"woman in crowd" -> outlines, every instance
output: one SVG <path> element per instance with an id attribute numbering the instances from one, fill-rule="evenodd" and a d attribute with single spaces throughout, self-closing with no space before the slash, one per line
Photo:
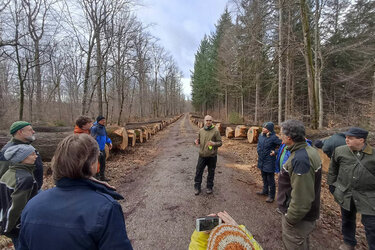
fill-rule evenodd
<path id="1" fill-rule="evenodd" d="M 36 249 L 40 250 L 49 249 L 77 249 L 133 249 L 127 235 L 122 209 L 120 205 L 116 200 L 123 199 L 121 195 L 101 184 L 90 179 L 96 172 L 99 150 L 98 145 L 92 137 L 86 134 L 75 134 L 67 137 L 58 145 L 52 163 L 53 177 L 57 186 L 41 193 L 29 201 L 22 214 L 20 235 L 19 239 L 20 249 Z"/>

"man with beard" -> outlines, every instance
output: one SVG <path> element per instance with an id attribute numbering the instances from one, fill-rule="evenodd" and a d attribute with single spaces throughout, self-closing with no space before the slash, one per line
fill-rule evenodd
<path id="1" fill-rule="evenodd" d="M 30 123 L 25 121 L 16 121 L 11 125 L 10 129 L 10 133 L 12 136 L 11 140 L 0 150 L 0 179 L 3 175 L 9 168 L 10 163 L 6 160 L 4 156 L 4 152 L 11 146 L 22 144 L 31 144 L 36 139 L 35 132 L 32 127 Z M 40 190 L 43 184 L 43 165 L 42 160 L 38 152 L 36 151 L 34 152 L 38 155 L 35 161 L 35 170 L 33 171 L 34 177 L 37 182 L 38 186 L 38 190 Z"/>

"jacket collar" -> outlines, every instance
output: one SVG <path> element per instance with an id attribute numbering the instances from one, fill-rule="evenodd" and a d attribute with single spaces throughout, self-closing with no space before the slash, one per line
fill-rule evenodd
<path id="1" fill-rule="evenodd" d="M 373 151 L 373 148 L 368 144 L 366 144 L 366 146 L 362 152 L 366 154 L 372 155 Z"/>
<path id="2" fill-rule="evenodd" d="M 25 142 L 17 139 L 13 137 L 12 136 L 11 142 L 13 142 L 15 144 L 31 144 L 31 142 Z"/>
<path id="3" fill-rule="evenodd" d="M 288 145 L 287 149 L 291 152 L 293 152 L 299 150 L 299 149 L 307 147 L 308 145 L 306 141 L 302 142 L 298 142 L 289 147 Z"/>
<path id="4" fill-rule="evenodd" d="M 11 163 L 9 167 L 9 169 L 21 169 L 31 172 L 33 172 L 35 168 L 35 164 L 29 164 L 15 163 Z"/>
<path id="5" fill-rule="evenodd" d="M 120 200 L 124 199 L 124 197 L 118 193 L 113 190 L 112 190 L 101 184 L 92 181 L 88 179 L 77 179 L 63 178 L 57 181 L 56 182 L 56 186 L 62 188 L 66 188 L 76 186 L 86 187 L 91 189 L 97 191 L 107 194 L 111 196 L 115 199 Z"/>

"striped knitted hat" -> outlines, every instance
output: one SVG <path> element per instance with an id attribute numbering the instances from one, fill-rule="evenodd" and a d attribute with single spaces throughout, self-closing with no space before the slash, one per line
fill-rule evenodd
<path id="1" fill-rule="evenodd" d="M 248 250 L 255 249 L 249 237 L 237 226 L 223 224 L 214 228 L 211 232 L 208 241 L 207 249 L 210 250 Z"/>

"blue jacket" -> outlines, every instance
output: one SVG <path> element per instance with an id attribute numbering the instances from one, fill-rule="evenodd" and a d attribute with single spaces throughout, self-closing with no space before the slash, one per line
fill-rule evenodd
<path id="1" fill-rule="evenodd" d="M 269 136 L 265 135 L 262 132 L 258 138 L 257 153 L 258 151 L 258 168 L 265 172 L 271 173 L 275 172 L 275 165 L 276 157 L 270 155 L 271 151 L 275 150 L 277 147 L 281 145 L 282 141 L 278 138 L 274 132 L 270 133 L 269 132 Z"/>
<path id="2" fill-rule="evenodd" d="M 99 146 L 99 148 L 102 152 L 105 148 L 105 144 L 107 143 L 110 144 L 112 143 L 111 139 L 107 136 L 107 134 L 105 126 L 102 125 L 96 122 L 95 122 L 92 128 L 91 129 L 91 134 L 96 140 Z"/>
<path id="3" fill-rule="evenodd" d="M 51 249 L 58 250 L 72 249 L 76 250 L 97 249 L 126 250 L 133 249 L 127 235 L 122 209 L 120 205 L 115 199 L 120 199 L 124 197 L 100 184 L 91 181 L 87 179 L 73 179 L 63 178 L 56 182 L 56 187 L 42 192 L 30 200 L 23 211 L 21 219 L 20 244 L 19 250 L 29 249 L 34 250 L 47 250 Z"/>
<path id="4" fill-rule="evenodd" d="M 280 170 L 285 163 L 288 159 L 290 155 L 290 151 L 286 149 L 286 144 L 282 143 L 280 147 L 277 152 L 277 155 L 275 165 L 275 172 L 278 173 L 280 172 Z M 282 164 L 280 166 L 280 158 L 284 150 L 286 150 L 285 156 L 284 156 Z M 312 141 L 308 139 L 306 139 L 306 141 L 310 147 L 312 145 Z"/>

